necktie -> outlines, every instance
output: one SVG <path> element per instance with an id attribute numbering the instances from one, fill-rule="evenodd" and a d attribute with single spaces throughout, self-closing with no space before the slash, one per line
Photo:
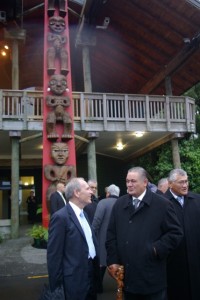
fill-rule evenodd
<path id="1" fill-rule="evenodd" d="M 94 258 L 96 255 L 96 253 L 92 237 L 92 234 L 91 229 L 84 215 L 83 211 L 81 211 L 80 215 L 81 225 L 85 235 L 89 250 L 89 257 Z"/>
<path id="2" fill-rule="evenodd" d="M 138 208 L 140 201 L 140 200 L 136 198 L 134 199 L 133 200 L 133 205 L 135 208 L 136 210 Z"/>
<path id="3" fill-rule="evenodd" d="M 184 203 L 184 200 L 182 196 L 177 196 L 177 199 L 178 201 L 181 205 L 182 207 Z"/>

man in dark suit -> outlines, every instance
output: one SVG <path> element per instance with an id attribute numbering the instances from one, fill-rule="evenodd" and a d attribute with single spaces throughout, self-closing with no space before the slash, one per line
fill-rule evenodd
<path id="1" fill-rule="evenodd" d="M 147 188 L 148 183 L 147 174 L 143 168 L 137 167 L 129 169 L 126 179 L 126 183 L 128 194 L 118 198 L 113 207 L 107 233 L 107 238 L 106 245 L 108 270 L 115 279 L 120 265 L 124 265 L 124 300 L 166 300 L 166 289 L 167 285 L 166 274 L 166 264 L 168 255 L 178 246 L 182 238 L 182 231 L 179 223 L 172 203 Z"/>
<path id="2" fill-rule="evenodd" d="M 57 183 L 56 190 L 56 191 L 51 194 L 50 199 L 50 213 L 51 215 L 57 211 L 58 210 L 62 208 L 66 205 L 66 201 L 64 197 L 65 187 L 66 186 L 62 183 Z"/>
<path id="3" fill-rule="evenodd" d="M 97 206 L 98 202 L 99 202 L 97 196 L 96 198 L 97 194 L 97 181 L 93 179 L 89 179 L 91 180 L 88 180 L 88 185 L 89 185 L 92 192 L 91 201 L 91 203 L 85 206 L 84 210 L 87 214 L 90 222 L 92 225 L 92 223 Z"/>
<path id="4" fill-rule="evenodd" d="M 97 297 L 95 284 L 99 269 L 98 270 L 99 263 L 97 251 L 97 242 L 94 234 L 87 221 L 84 217 L 83 209 L 85 205 L 91 202 L 91 196 L 92 192 L 86 181 L 82 178 L 74 178 L 66 185 L 65 196 L 69 201 L 66 206 L 56 212 L 52 215 L 49 227 L 49 235 L 47 251 L 47 262 L 50 287 L 53 292 L 59 284 L 63 284 L 65 293 L 65 300 L 96 300 Z"/>
<path id="5" fill-rule="evenodd" d="M 183 300 L 200 300 L 200 280 L 199 282 L 200 274 L 200 195 L 188 191 L 189 183 L 187 173 L 181 169 L 175 169 L 170 172 L 168 177 L 169 187 L 168 191 L 163 195 L 173 203 L 184 234 L 183 238 L 177 249 L 170 255 L 167 266 L 168 300 L 174 300 L 180 299 Z"/>

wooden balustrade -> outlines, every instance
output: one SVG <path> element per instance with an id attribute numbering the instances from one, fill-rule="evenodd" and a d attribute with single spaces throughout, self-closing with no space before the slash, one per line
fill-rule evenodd
<path id="1" fill-rule="evenodd" d="M 104 130 L 116 130 L 117 127 L 120 130 L 133 130 L 134 124 L 141 124 L 143 129 L 149 131 L 163 130 L 170 131 L 194 131 L 195 125 L 195 102 L 192 98 L 180 96 L 180 97 L 171 96 L 145 95 L 112 94 L 86 93 L 73 92 L 72 98 L 74 110 L 74 123 L 77 124 L 77 130 Z M 26 124 L 29 122 L 39 122 L 43 121 L 43 95 L 42 91 L 28 91 L 0 90 L 0 129 L 7 129 L 8 123 L 14 120 L 23 122 L 23 129 L 30 129 Z M 41 129 L 40 125 L 37 130 Z"/>

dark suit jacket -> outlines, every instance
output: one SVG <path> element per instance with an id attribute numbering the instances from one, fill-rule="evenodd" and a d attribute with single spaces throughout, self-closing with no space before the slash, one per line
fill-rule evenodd
<path id="1" fill-rule="evenodd" d="M 89 285 L 88 272 L 88 247 L 84 233 L 80 224 L 71 206 L 67 203 L 65 207 L 54 213 L 51 218 L 49 229 L 49 237 L 47 251 L 47 262 L 50 287 L 53 291 L 62 281 L 64 284 L 67 300 L 84 300 L 87 294 Z M 95 245 L 97 256 L 98 257 L 97 241 L 92 230 L 93 236 L 93 240 Z M 99 263 L 98 259 L 94 260 L 98 269 Z"/>
<path id="2" fill-rule="evenodd" d="M 50 199 L 50 214 L 52 215 L 54 213 L 58 210 L 64 207 L 65 205 L 64 201 L 63 200 L 63 199 L 59 193 L 60 192 L 55 191 L 55 192 L 51 194 Z"/>
<path id="3" fill-rule="evenodd" d="M 166 276 L 166 261 L 170 252 L 177 247 L 182 238 L 182 231 L 173 206 L 171 202 L 148 189 L 139 207 L 135 210 L 132 204 L 132 197 L 128 194 L 121 197 L 114 204 L 108 228 L 106 245 L 107 251 L 107 261 L 108 265 L 115 264 L 120 264 L 124 265 L 125 272 L 124 281 L 124 290 L 131 293 L 142 294 L 148 294 L 155 293 L 165 288 L 167 283 Z M 154 247 L 156 251 L 155 254 Z"/>

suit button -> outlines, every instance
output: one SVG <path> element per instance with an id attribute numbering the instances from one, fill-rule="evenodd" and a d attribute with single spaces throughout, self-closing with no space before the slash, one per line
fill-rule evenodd
<path id="1" fill-rule="evenodd" d="M 133 223 L 132 222 L 132 220 L 129 220 L 129 224 Z"/>

